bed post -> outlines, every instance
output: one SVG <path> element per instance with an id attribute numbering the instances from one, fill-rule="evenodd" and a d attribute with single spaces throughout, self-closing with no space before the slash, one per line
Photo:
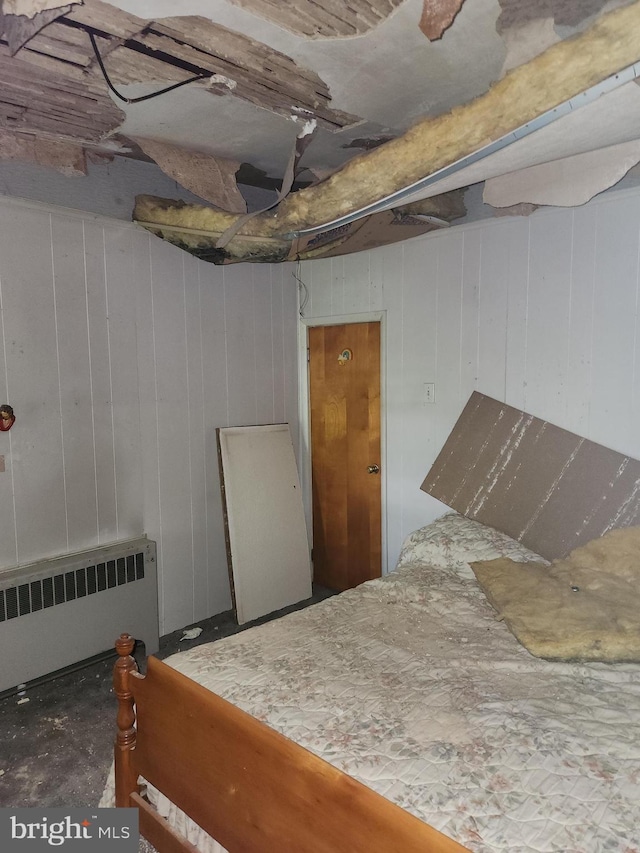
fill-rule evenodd
<path id="1" fill-rule="evenodd" d="M 118 701 L 117 732 L 114 746 L 116 807 L 130 807 L 130 794 L 138 791 L 137 776 L 132 766 L 131 752 L 135 747 L 136 737 L 134 704 L 133 695 L 129 687 L 129 675 L 138 669 L 132 654 L 135 644 L 134 638 L 127 634 L 122 634 L 115 643 L 118 658 L 115 663 L 113 673 L 113 686 Z"/>

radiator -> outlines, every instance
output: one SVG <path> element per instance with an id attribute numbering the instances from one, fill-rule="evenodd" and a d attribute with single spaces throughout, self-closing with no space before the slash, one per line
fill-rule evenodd
<path id="1" fill-rule="evenodd" d="M 155 543 L 144 537 L 27 565 L 0 573 L 0 693 L 112 649 L 118 635 L 124 631 L 144 642 L 147 654 L 157 652 L 159 645 L 156 551 Z"/>

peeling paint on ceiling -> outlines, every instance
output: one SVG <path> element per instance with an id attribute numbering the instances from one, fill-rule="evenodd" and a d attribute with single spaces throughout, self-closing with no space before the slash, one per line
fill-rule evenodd
<path id="1" fill-rule="evenodd" d="M 522 202 L 538 205 L 567 206 L 578 206 L 584 204 L 596 195 L 619 182 L 624 175 L 640 161 L 640 139 L 580 154 L 527 168 L 518 172 L 492 178 L 485 182 L 483 197 L 484 202 L 495 207 L 506 208 Z"/>
<path id="2" fill-rule="evenodd" d="M 10 57 L 8 46 L 0 45 L 0 78 L 2 82 L 0 93 L 0 126 L 5 130 L 32 134 L 44 137 L 77 141 L 89 145 L 99 143 L 119 127 L 125 115 L 111 98 L 98 76 L 85 73 L 84 68 L 90 61 L 87 53 L 85 57 L 66 42 L 65 47 L 65 61 L 51 57 L 51 51 L 58 49 L 52 36 L 37 35 L 32 41 L 36 42 L 34 50 L 20 49 L 15 57 Z"/>
<path id="3" fill-rule="evenodd" d="M 283 204 L 278 214 L 283 229 L 317 225 L 328 217 L 329 211 L 335 213 L 352 211 L 414 182 L 483 147 L 630 65 L 640 59 L 640 2 L 601 17 L 586 33 L 556 44 L 530 62 L 512 71 L 482 96 L 441 116 L 423 120 L 402 136 L 355 159 L 318 186 L 302 190 Z"/>
<path id="4" fill-rule="evenodd" d="M 162 22 L 141 22 L 141 30 L 135 37 L 136 55 L 130 45 L 116 46 L 109 56 L 109 75 L 119 83 L 128 83 L 161 80 L 183 80 L 194 73 L 205 72 L 211 77 L 219 76 L 223 81 L 214 94 L 232 96 L 285 116 L 295 113 L 308 113 L 329 130 L 333 131 L 357 123 L 360 119 L 335 109 L 330 105 L 331 97 L 327 86 L 315 72 L 298 64 L 289 57 L 241 34 L 215 24 L 202 17 L 165 18 Z M 169 56 L 176 65 L 163 60 L 150 60 L 150 56 Z M 70 18 L 77 19 L 80 15 L 71 13 Z"/>
<path id="5" fill-rule="evenodd" d="M 45 9 L 35 13 L 32 17 L 22 14 L 4 14 L 4 33 L 12 56 L 39 32 L 63 14 L 71 10 L 72 4 L 49 9 Z"/>
<path id="6" fill-rule="evenodd" d="M 463 4 L 465 0 L 424 0 L 423 10 L 419 25 L 421 30 L 429 40 L 433 41 L 441 38 L 446 30 L 451 26 Z"/>
<path id="7" fill-rule="evenodd" d="M 622 4 L 618 3 L 612 3 L 608 0 L 581 0 L 577 2 L 573 0 L 538 0 L 534 3 L 529 0 L 499 0 L 501 11 L 497 23 L 497 29 L 499 33 L 503 33 L 512 28 L 531 21 L 549 17 L 558 26 L 575 27 L 601 12 L 606 7 L 610 10 Z"/>
<path id="8" fill-rule="evenodd" d="M 21 16 L 32 18 L 45 11 L 58 9 L 65 5 L 57 0 L 4 0 L 3 7 L 4 13 L 8 15 Z M 81 3 L 81 0 L 76 1 Z"/>
<path id="9" fill-rule="evenodd" d="M 142 150 L 161 168 L 163 172 L 176 180 L 181 186 L 221 209 L 234 213 L 246 213 L 247 205 L 238 188 L 235 176 L 240 166 L 239 162 L 214 157 L 210 155 L 175 147 L 158 141 L 136 138 L 135 140 Z"/>
<path id="10" fill-rule="evenodd" d="M 124 0 L 57 3 L 44 0 L 3 0 L 0 52 L 0 160 L 25 162 L 81 176 L 87 156 L 141 157 L 223 212 L 213 221 L 201 212 L 170 223 L 184 248 L 197 241 L 214 261 L 285 259 L 298 249 L 318 253 L 350 251 L 408 236 L 408 220 L 398 213 L 369 215 L 367 205 L 466 157 L 640 59 L 640 0 L 348 0 L 298 0 L 282 5 L 267 0 L 183 0 L 178 18 L 170 0 Z M 240 175 L 277 189 L 282 185 L 301 124 L 309 119 L 318 125 L 312 141 L 296 162 L 292 192 L 275 209 L 246 223 L 223 250 L 215 244 L 246 207 Z M 627 116 L 617 113 L 615 139 L 570 138 L 577 152 L 637 138 L 622 128 Z M 323 240 L 294 237 L 308 227 L 337 231 L 331 222 L 354 212 L 364 220 Z M 434 213 L 445 225 L 464 214 Z M 437 195 L 439 203 L 462 184 L 451 184 Z M 426 230 L 439 225 L 423 220 L 410 226 Z M 491 177 L 476 166 L 474 181 Z M 169 200 L 152 209 L 167 212 L 173 204 Z"/>
<path id="11" fill-rule="evenodd" d="M 267 0 L 232 0 L 233 3 L 294 33 L 309 38 L 319 38 L 361 35 L 367 32 L 386 18 L 401 4 L 403 0 L 349 0 L 337 3 L 333 0 L 292 0 L 286 3 L 274 3 Z"/>
<path id="12" fill-rule="evenodd" d="M 13 133 L 0 130 L 0 149 L 3 159 L 34 163 L 51 168 L 68 176 L 81 176 L 87 174 L 85 154 L 83 147 L 69 142 L 38 138 L 28 134 Z"/>

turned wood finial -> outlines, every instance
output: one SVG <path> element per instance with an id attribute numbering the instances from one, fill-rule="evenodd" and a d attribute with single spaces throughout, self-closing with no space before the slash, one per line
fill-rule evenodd
<path id="1" fill-rule="evenodd" d="M 122 633 L 115 643 L 115 647 L 119 656 L 124 657 L 132 655 L 135 645 L 135 639 L 126 633 Z"/>
<path id="2" fill-rule="evenodd" d="M 136 739 L 134 700 L 129 683 L 129 677 L 132 672 L 137 672 L 138 668 L 132 655 L 135 645 L 135 639 L 127 634 L 122 634 L 115 643 L 118 658 L 114 664 L 113 677 L 114 692 L 118 700 L 117 729 L 115 744 L 116 786 L 116 807 L 129 807 L 129 794 L 137 790 L 137 776 L 131 767 L 131 752 L 134 748 Z"/>

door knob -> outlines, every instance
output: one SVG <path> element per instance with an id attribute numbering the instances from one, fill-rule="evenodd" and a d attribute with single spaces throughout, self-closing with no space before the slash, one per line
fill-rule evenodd
<path id="1" fill-rule="evenodd" d="M 379 466 L 376 464 L 371 464 L 373 465 L 369 465 L 367 470 L 369 474 L 377 474 L 381 471 L 380 470 Z"/>

